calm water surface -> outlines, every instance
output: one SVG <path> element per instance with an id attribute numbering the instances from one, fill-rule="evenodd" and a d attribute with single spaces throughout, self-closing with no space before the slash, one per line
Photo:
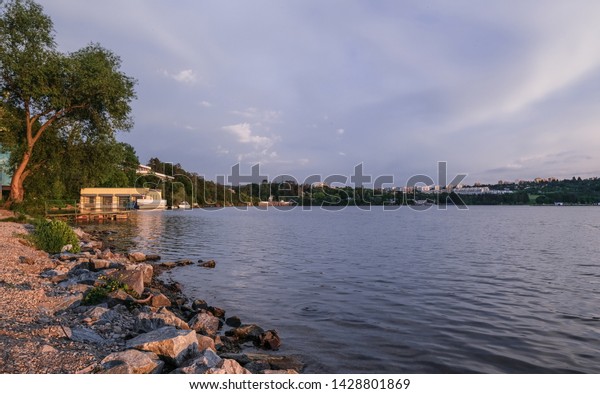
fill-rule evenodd
<path id="1" fill-rule="evenodd" d="M 312 210 L 234 209 L 151 212 L 139 212 L 127 223 L 107 225 L 134 249 L 162 254 L 163 261 L 184 258 L 217 260 L 217 268 L 212 270 L 191 266 L 176 269 L 167 274 L 183 285 L 187 296 L 204 299 L 227 310 L 228 315 L 238 315 L 242 320 L 278 330 L 283 341 L 282 353 L 304 354 L 309 361 L 307 372 L 350 373 L 452 373 L 473 372 L 496 373 L 546 373 L 575 372 L 600 373 L 600 262 L 598 257 L 600 234 L 600 207 L 471 207 L 468 211 L 431 209 L 419 212 L 406 208 L 387 212 L 378 207 L 370 211 L 350 207 L 341 211 Z"/>

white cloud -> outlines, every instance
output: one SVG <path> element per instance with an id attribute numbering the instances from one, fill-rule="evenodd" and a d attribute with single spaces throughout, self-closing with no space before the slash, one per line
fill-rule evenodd
<path id="1" fill-rule="evenodd" d="M 345 132 L 346 131 L 342 128 L 340 128 L 336 130 L 337 134 L 339 135 L 343 135 Z"/>
<path id="2" fill-rule="evenodd" d="M 251 129 L 251 125 L 248 123 L 233 124 L 235 125 L 224 126 L 222 129 L 227 131 L 231 133 L 237 137 L 238 142 L 246 144 L 250 143 L 255 145 L 258 148 L 266 149 L 270 148 L 273 144 L 273 140 L 271 138 L 257 135 L 254 135 Z"/>
<path id="3" fill-rule="evenodd" d="M 223 147 L 220 145 L 218 145 L 215 151 L 219 155 L 225 155 L 229 154 L 230 150 Z"/>
<path id="4" fill-rule="evenodd" d="M 249 107 L 243 110 L 235 110 L 231 111 L 232 114 L 243 117 L 249 120 L 256 122 L 262 123 L 266 123 L 270 124 L 279 122 L 283 112 L 276 110 L 261 110 L 255 107 Z"/>
<path id="5" fill-rule="evenodd" d="M 200 106 L 207 108 L 209 108 L 213 106 L 213 104 L 208 101 L 205 100 L 200 102 Z"/>
<path id="6" fill-rule="evenodd" d="M 193 70 L 189 69 L 185 69 L 180 71 L 176 73 L 171 73 L 166 70 L 162 70 L 163 74 L 167 77 L 173 79 L 178 82 L 191 85 L 196 83 L 198 79 L 196 75 Z"/>

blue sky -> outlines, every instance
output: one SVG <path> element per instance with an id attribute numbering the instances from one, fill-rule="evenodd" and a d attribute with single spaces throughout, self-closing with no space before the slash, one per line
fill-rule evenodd
<path id="1" fill-rule="evenodd" d="M 121 56 L 124 71 L 138 80 L 138 98 L 133 104 L 134 129 L 118 138 L 135 146 L 142 163 L 155 156 L 164 161 L 179 162 L 187 169 L 214 179 L 217 174 L 228 174 L 232 166 L 240 162 L 242 173 L 250 173 L 250 167 L 259 161 L 263 175 L 291 174 L 301 181 L 310 174 L 351 176 L 354 166 L 362 162 L 365 174 L 394 176 L 400 186 L 413 174 L 436 175 L 437 161 L 447 161 L 450 179 L 457 173 L 468 173 L 467 183 L 547 177 L 598 176 L 600 172 L 600 22 L 600 2 L 592 1 L 316 1 L 310 0 L 272 1 L 123 1 L 39 0 L 54 21 L 57 41 L 62 51 L 73 51 L 91 42 L 97 42 Z"/>

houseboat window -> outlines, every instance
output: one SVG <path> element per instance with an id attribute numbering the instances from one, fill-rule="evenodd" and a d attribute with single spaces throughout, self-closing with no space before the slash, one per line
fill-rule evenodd
<path id="1" fill-rule="evenodd" d="M 129 196 L 119 196 L 119 207 L 127 207 L 129 204 L 130 200 Z"/>
<path id="2" fill-rule="evenodd" d="M 113 197 L 111 196 L 104 196 L 102 197 L 102 201 L 103 209 L 106 210 L 111 210 L 112 208 Z"/>

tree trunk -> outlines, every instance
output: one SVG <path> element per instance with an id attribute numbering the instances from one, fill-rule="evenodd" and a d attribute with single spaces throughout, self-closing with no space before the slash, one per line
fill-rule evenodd
<path id="1" fill-rule="evenodd" d="M 34 147 L 30 147 L 24 154 L 22 159 L 19 165 L 13 175 L 10 187 L 9 203 L 19 203 L 23 202 L 24 196 L 24 192 L 23 183 L 25 179 L 29 172 L 25 170 L 31 158 L 32 148 Z"/>

